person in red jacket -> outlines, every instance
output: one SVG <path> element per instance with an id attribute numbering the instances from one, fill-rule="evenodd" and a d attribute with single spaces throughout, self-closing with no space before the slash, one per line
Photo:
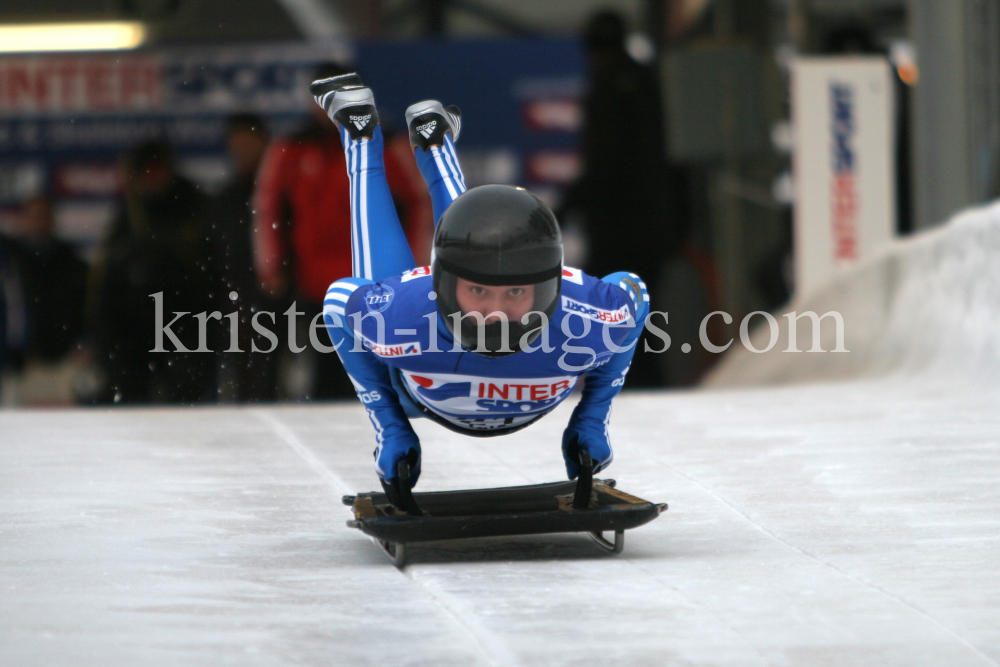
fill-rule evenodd
<path id="1" fill-rule="evenodd" d="M 287 302 L 295 301 L 297 311 L 306 315 L 297 319 L 297 347 L 308 346 L 310 325 L 322 312 L 322 303 L 328 286 L 339 277 L 352 274 L 350 190 L 344 155 L 336 127 L 318 107 L 311 105 L 312 116 L 306 126 L 293 136 L 276 140 L 269 146 L 258 173 L 254 204 L 254 237 L 256 270 L 263 290 Z M 426 263 L 429 259 L 428 239 L 432 236 L 433 224 L 430 200 L 411 154 L 406 134 L 386 142 L 385 168 L 388 184 L 415 257 Z M 307 397 L 317 399 L 354 397 L 354 390 L 335 353 L 321 353 L 312 366 L 312 388 Z M 328 63 L 318 67 L 313 78 L 326 78 L 347 72 L 339 65 Z"/>

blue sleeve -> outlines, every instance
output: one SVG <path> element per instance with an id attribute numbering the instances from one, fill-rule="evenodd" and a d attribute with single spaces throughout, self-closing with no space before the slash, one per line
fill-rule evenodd
<path id="1" fill-rule="evenodd" d="M 573 413 L 573 419 L 582 418 L 596 419 L 606 423 L 609 416 L 612 401 L 622 388 L 650 309 L 648 295 L 645 284 L 637 275 L 625 272 L 618 272 L 605 277 L 601 281 L 619 287 L 627 293 L 633 305 L 635 326 L 628 328 L 621 341 L 616 344 L 619 350 L 612 355 L 609 361 L 587 373 L 581 398 Z"/>
<path id="2" fill-rule="evenodd" d="M 360 288 L 374 283 L 369 280 L 354 278 L 344 278 L 332 284 L 328 290 L 324 302 L 324 320 L 332 342 L 376 431 L 377 447 L 375 453 L 377 473 L 384 479 L 390 479 L 396 476 L 396 469 L 382 470 L 380 466 L 383 448 L 406 453 L 411 448 L 419 450 L 419 441 L 392 386 L 389 369 L 354 336 L 352 315 L 363 316 L 358 306 L 364 301 L 354 293 Z"/>

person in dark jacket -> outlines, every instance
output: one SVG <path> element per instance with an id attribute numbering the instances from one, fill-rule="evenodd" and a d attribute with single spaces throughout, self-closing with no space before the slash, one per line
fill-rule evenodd
<path id="1" fill-rule="evenodd" d="M 0 234 L 0 381 L 8 366 L 9 350 L 13 338 L 11 325 L 13 305 L 11 301 L 18 298 L 13 293 L 17 282 L 14 271 L 9 242 Z"/>
<path id="2" fill-rule="evenodd" d="M 583 171 L 579 179 L 568 189 L 559 212 L 560 219 L 574 214 L 582 218 L 591 249 L 585 268 L 589 274 L 602 276 L 626 266 L 642 276 L 652 290 L 658 284 L 661 264 L 678 251 L 686 232 L 677 212 L 677 176 L 669 167 L 666 156 L 662 109 L 657 78 L 652 69 L 635 61 L 625 49 L 625 23 L 619 15 L 610 11 L 600 11 L 593 15 L 585 27 L 583 38 L 589 72 L 588 89 L 583 104 L 584 118 L 582 137 Z M 631 387 L 662 385 L 656 355 L 645 351 L 645 341 L 639 342 L 629 377 Z M 659 349 L 663 344 L 654 337 L 649 342 L 651 349 Z"/>
<path id="3" fill-rule="evenodd" d="M 98 361 L 103 367 L 108 381 L 105 399 L 115 402 L 156 402 L 189 403 L 215 398 L 213 354 L 192 351 L 200 347 L 198 322 L 194 314 L 214 310 L 208 243 L 204 218 L 206 200 L 198 187 L 177 172 L 171 147 L 161 139 L 146 141 L 130 152 L 124 160 L 125 184 L 120 209 L 103 247 L 94 281 L 89 325 Z M 166 326 L 184 348 L 180 351 L 161 324 Z M 154 352 L 158 337 L 163 344 L 163 352 Z M 172 322 L 178 312 L 188 313 Z"/>
<path id="4" fill-rule="evenodd" d="M 5 239 L 6 255 L 5 281 L 9 291 L 18 290 L 18 297 L 10 300 L 20 306 L 19 319 L 23 333 L 20 345 L 14 348 L 13 363 L 18 367 L 28 360 L 52 363 L 61 361 L 72 351 L 82 335 L 87 266 L 72 245 L 54 236 L 52 202 L 46 194 L 40 194 L 26 200 L 20 207 L 16 238 Z"/>
<path id="5" fill-rule="evenodd" d="M 232 179 L 210 203 L 209 224 L 215 275 L 219 282 L 216 309 L 225 314 L 239 312 L 236 338 L 238 351 L 231 351 L 231 333 L 228 322 L 220 328 L 216 346 L 221 398 L 240 402 L 273 401 L 277 394 L 277 375 L 278 349 L 271 350 L 273 343 L 254 333 L 251 320 L 255 312 L 278 310 L 277 305 L 261 291 L 255 270 L 252 240 L 253 226 L 253 200 L 257 172 L 268 142 L 268 135 L 262 118 L 254 114 L 235 114 L 227 120 L 226 145 L 233 171 Z M 265 325 L 270 326 L 271 322 L 265 319 Z"/>

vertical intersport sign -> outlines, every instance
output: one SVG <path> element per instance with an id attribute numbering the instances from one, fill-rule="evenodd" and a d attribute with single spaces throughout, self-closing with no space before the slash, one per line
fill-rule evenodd
<path id="1" fill-rule="evenodd" d="M 871 256 L 888 243 L 894 234 L 896 209 L 893 81 L 889 64 L 882 57 L 817 57 L 796 59 L 792 68 L 792 120 L 795 139 L 793 157 L 795 188 L 794 218 L 795 260 L 795 289 L 797 297 L 806 296 L 828 283 L 839 270 Z"/>

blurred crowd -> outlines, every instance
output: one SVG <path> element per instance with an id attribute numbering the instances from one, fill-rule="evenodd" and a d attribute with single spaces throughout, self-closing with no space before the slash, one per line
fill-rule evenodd
<path id="1" fill-rule="evenodd" d="M 121 157 L 122 191 L 116 214 L 90 263 L 83 261 L 76 247 L 56 237 L 51 195 L 41 193 L 22 202 L 13 227 L 0 235 L 0 366 L 5 404 L 103 404 L 241 402 L 351 398 L 355 393 L 335 354 L 320 352 L 309 342 L 311 324 L 321 324 L 322 299 L 331 280 L 352 274 L 349 187 L 339 135 L 320 108 L 313 105 L 309 119 L 291 137 L 271 138 L 263 119 L 253 114 L 235 114 L 226 120 L 226 146 L 231 167 L 226 186 L 211 194 L 181 173 L 170 144 L 160 137 L 143 141 Z M 400 217 L 418 263 L 428 263 L 433 224 L 429 197 L 410 153 L 408 137 L 387 127 L 386 171 Z M 329 62 L 316 69 L 317 79 L 346 72 L 341 66 Z M 256 333 L 252 317 L 259 311 L 275 314 L 261 323 L 268 334 Z M 166 353 L 155 351 L 158 338 L 165 341 Z"/>
<path id="2" fill-rule="evenodd" d="M 332 347 L 322 352 L 322 301 L 332 280 L 352 274 L 349 185 L 338 131 L 317 105 L 310 105 L 310 119 L 292 136 L 272 138 L 260 116 L 237 114 L 227 120 L 226 143 L 231 168 L 226 186 L 211 195 L 180 173 L 170 143 L 158 138 L 144 141 L 121 157 L 122 191 L 116 215 L 91 262 L 84 264 L 73 247 L 53 235 L 53 201 L 44 193 L 23 203 L 13 233 L 0 236 L 0 358 L 6 404 L 108 404 L 244 402 L 349 398 L 355 392 Z M 625 25 L 618 15 L 604 11 L 593 16 L 583 35 L 590 83 L 582 104 L 584 123 L 580 139 L 582 174 L 565 192 L 557 212 L 559 219 L 581 229 L 592 250 L 576 259 L 593 276 L 628 269 L 641 275 L 656 295 L 663 263 L 683 252 L 687 234 L 683 174 L 668 165 L 664 148 L 661 105 L 655 73 L 625 52 Z M 429 197 L 412 155 L 406 131 L 384 124 L 386 175 L 418 266 L 428 264 L 434 226 Z M 663 386 L 663 362 L 654 343 L 640 342 L 629 378 L 629 387 Z M 330 62 L 316 68 L 315 79 L 346 73 L 343 67 Z"/>

